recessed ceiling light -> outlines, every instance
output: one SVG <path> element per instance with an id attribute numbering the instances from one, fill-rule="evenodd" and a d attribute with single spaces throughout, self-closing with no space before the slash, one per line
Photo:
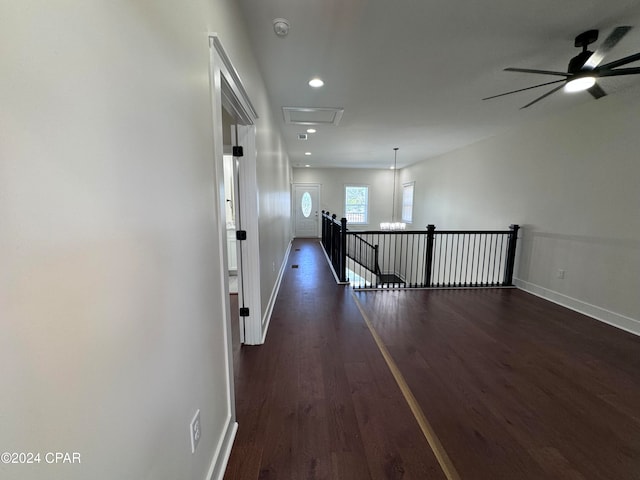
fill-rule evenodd
<path id="1" fill-rule="evenodd" d="M 324 84 L 323 80 L 320 80 L 322 79 L 316 77 L 310 80 L 309 83 L 310 86 L 316 88 L 322 87 Z"/>
<path id="2" fill-rule="evenodd" d="M 304 155 L 306 156 L 310 156 L 313 154 L 310 152 L 305 152 Z"/>
<path id="3" fill-rule="evenodd" d="M 305 131 L 308 133 L 316 133 L 317 130 L 312 128 L 310 128 Z"/>
<path id="4" fill-rule="evenodd" d="M 308 164 L 306 164 L 305 167 L 310 167 L 310 165 Z"/>
<path id="5" fill-rule="evenodd" d="M 390 169 L 393 170 L 394 170 L 394 166 L 390 166 Z"/>

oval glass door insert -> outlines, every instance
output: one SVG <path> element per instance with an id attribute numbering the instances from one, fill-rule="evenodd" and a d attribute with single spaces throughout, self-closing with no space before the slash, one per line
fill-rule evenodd
<path id="1" fill-rule="evenodd" d="M 304 217 L 307 218 L 310 216 L 312 208 L 312 201 L 311 196 L 309 192 L 305 192 L 302 196 L 301 201 L 301 206 L 302 212 Z"/>

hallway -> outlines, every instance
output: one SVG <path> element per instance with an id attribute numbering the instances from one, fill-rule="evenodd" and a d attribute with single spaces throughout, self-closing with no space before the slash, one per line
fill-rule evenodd
<path id="1" fill-rule="evenodd" d="M 350 289 L 336 285 L 317 240 L 295 240 L 272 318 L 267 342 L 259 347 L 243 346 L 237 358 L 236 373 L 236 400 L 239 428 L 225 478 L 229 480 L 272 479 L 393 479 L 398 478 L 445 479 L 439 466 L 392 377 L 352 299 Z"/>
<path id="2" fill-rule="evenodd" d="M 637 479 L 640 466 L 640 338 L 514 289 L 360 292 L 336 285 L 317 240 L 294 240 L 265 346 L 241 348 L 237 354 L 235 371 L 238 432 L 225 476 L 226 480 L 281 479 L 545 479 Z M 407 402 L 407 391 L 398 386 L 366 322 L 380 338 L 417 408 L 432 426 L 436 441 L 451 459 L 451 469 L 441 467 Z"/>

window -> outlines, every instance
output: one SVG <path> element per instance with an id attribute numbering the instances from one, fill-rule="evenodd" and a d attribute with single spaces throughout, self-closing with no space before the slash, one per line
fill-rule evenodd
<path id="1" fill-rule="evenodd" d="M 368 224 L 368 186 L 363 186 L 345 185 L 345 217 L 349 223 L 356 224 Z"/>
<path id="2" fill-rule="evenodd" d="M 412 183 L 403 184 L 402 207 L 402 221 L 408 223 L 412 223 L 413 212 L 414 194 L 414 190 L 415 182 L 410 182 Z"/>
<path id="3" fill-rule="evenodd" d="M 312 200 L 311 196 L 309 192 L 305 192 L 302 196 L 301 201 L 301 209 L 304 217 L 307 218 L 310 216 L 312 208 Z"/>

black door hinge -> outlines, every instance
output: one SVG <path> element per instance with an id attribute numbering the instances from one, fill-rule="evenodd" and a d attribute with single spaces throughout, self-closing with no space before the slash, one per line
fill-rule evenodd
<path id="1" fill-rule="evenodd" d="M 239 312 L 239 316 L 242 317 L 248 317 L 249 315 L 249 308 L 247 307 L 241 307 Z"/>
<path id="2" fill-rule="evenodd" d="M 247 238 L 247 232 L 244 230 L 237 230 L 236 233 L 236 240 L 240 240 L 240 241 L 248 239 Z"/>
<path id="3" fill-rule="evenodd" d="M 233 156 L 236 157 L 243 157 L 243 147 L 241 146 L 233 146 L 232 151 Z"/>

